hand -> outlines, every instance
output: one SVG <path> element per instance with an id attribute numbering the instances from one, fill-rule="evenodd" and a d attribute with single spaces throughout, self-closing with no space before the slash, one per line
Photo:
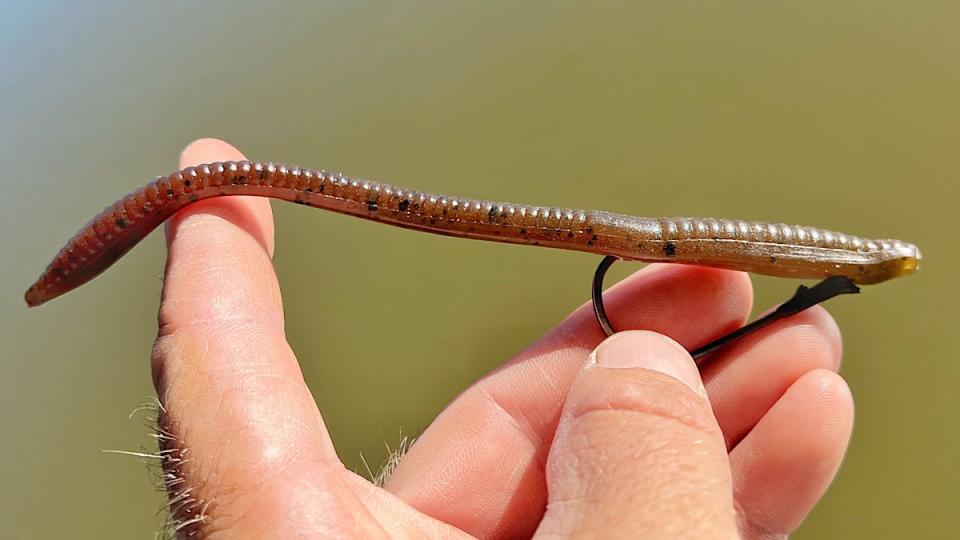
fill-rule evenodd
<path id="1" fill-rule="evenodd" d="M 154 379 L 164 410 L 161 420 L 174 493 L 188 493 L 173 505 L 185 527 L 211 537 L 237 538 L 370 537 L 523 537 L 535 533 L 556 537 L 770 537 L 793 532 L 821 496 L 837 470 L 848 443 L 854 412 L 849 390 L 837 373 L 841 349 L 838 329 L 825 311 L 816 307 L 771 326 L 721 352 L 701 375 L 685 351 L 742 325 L 752 303 L 749 278 L 741 273 L 675 265 L 652 265 L 615 286 L 604 298 L 619 327 L 650 330 L 622 332 L 604 341 L 587 305 L 575 312 L 531 348 L 467 389 L 424 432 L 382 489 L 343 468 L 285 337 L 279 287 L 272 267 L 273 223 L 267 199 L 228 197 L 192 204 L 167 224 L 169 255 L 154 356 Z M 244 158 L 237 150 L 215 139 L 192 143 L 181 156 L 181 166 Z"/>

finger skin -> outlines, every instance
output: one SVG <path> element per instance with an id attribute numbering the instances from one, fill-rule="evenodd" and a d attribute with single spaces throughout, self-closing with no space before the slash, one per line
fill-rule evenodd
<path id="1" fill-rule="evenodd" d="M 747 536 L 753 538 L 781 537 L 794 531 L 825 492 L 840 466 L 852 432 L 853 416 L 853 400 L 846 382 L 834 372 L 820 369 L 810 372 L 797 380 L 730 454 L 731 466 L 734 472 L 734 492 L 744 520 L 742 527 Z"/>
<path id="2" fill-rule="evenodd" d="M 427 429 L 388 481 L 386 488 L 416 508 L 479 537 L 522 537 L 532 535 L 546 506 L 546 485 L 543 470 L 566 394 L 587 356 L 603 338 L 589 305 L 584 305 L 535 345 L 464 392 Z M 650 265 L 605 293 L 607 309 L 617 327 L 650 329 L 667 334 L 687 348 L 698 346 L 741 325 L 749 312 L 752 299 L 749 279 L 743 273 L 676 265 Z"/>
<path id="3" fill-rule="evenodd" d="M 692 357 L 673 341 L 652 332 L 633 331 L 620 333 L 605 341 L 582 370 L 570 390 L 550 453 L 545 474 L 549 493 L 547 510 L 536 536 L 540 538 L 735 538 L 737 533 L 729 465 L 722 435 L 712 413 Z"/>
<path id="4" fill-rule="evenodd" d="M 177 438 L 175 446 L 188 461 L 177 471 L 192 489 L 191 498 L 209 505 L 202 526 L 207 534 L 238 538 L 271 535 L 290 537 L 309 531 L 315 534 L 383 534 L 374 520 L 363 514 L 363 506 L 350 498 L 351 490 L 342 487 L 342 469 L 313 400 L 285 338 L 279 289 L 270 259 L 273 246 L 273 223 L 267 199 L 227 197 L 188 206 L 167 227 L 169 255 L 159 318 L 160 330 L 153 356 L 155 386 L 165 409 L 161 426 Z M 223 142 L 209 139 L 192 143 L 182 154 L 180 167 L 213 161 L 245 159 L 239 152 Z M 184 508 L 182 518 L 196 517 L 197 508 Z"/>
<path id="5" fill-rule="evenodd" d="M 481 537 L 521 536 L 530 534 L 546 501 L 541 469 L 565 392 L 576 373 L 590 343 L 602 339 L 588 305 L 567 319 L 534 346 L 462 394 L 427 430 L 386 486 L 418 508 Z M 703 376 L 728 446 L 732 448 L 799 377 L 815 369 L 839 369 L 842 345 L 838 326 L 824 309 L 816 307 L 770 326 L 717 354 Z M 689 349 L 743 324 L 751 299 L 749 281 L 741 274 L 694 268 L 652 265 L 606 293 L 608 308 L 618 327 L 655 328 L 674 336 Z"/>
<path id="6" fill-rule="evenodd" d="M 235 538 L 311 532 L 320 535 L 376 536 L 418 532 L 433 537 L 457 535 L 457 531 L 410 509 L 400 501 L 343 470 L 284 336 L 279 290 L 269 259 L 273 245 L 269 205 L 264 199 L 231 197 L 191 205 L 168 225 L 170 256 L 154 362 L 155 381 L 166 410 L 162 426 L 178 438 L 176 447 L 192 451 L 181 471 L 197 500 L 211 502 L 204 532 Z M 564 398 L 587 351 L 602 338 L 586 305 L 525 353 L 468 391 L 445 415 L 447 428 L 460 427 L 445 441 L 442 421 L 415 448 L 413 460 L 405 460 L 398 477 L 418 478 L 424 504 L 414 505 L 459 525 L 474 519 L 474 531 L 486 537 L 531 533 L 546 502 L 543 466 Z M 607 301 L 617 326 L 663 329 L 687 347 L 694 347 L 741 324 L 751 304 L 749 284 L 743 274 L 706 269 L 656 267 L 610 291 Z M 204 140 L 188 147 L 180 166 L 244 157 L 221 141 Z M 414 483 L 396 482 L 397 491 L 410 490 Z M 467 486 L 476 499 L 463 496 Z M 476 502 L 471 516 L 467 502 Z"/>
<path id="7" fill-rule="evenodd" d="M 807 373 L 818 369 L 839 370 L 842 346 L 839 328 L 825 309 L 816 306 L 788 318 L 777 322 L 762 331 L 747 337 L 718 353 L 703 372 L 703 378 L 716 416 L 725 436 L 728 449 L 732 449 L 795 382 Z"/>

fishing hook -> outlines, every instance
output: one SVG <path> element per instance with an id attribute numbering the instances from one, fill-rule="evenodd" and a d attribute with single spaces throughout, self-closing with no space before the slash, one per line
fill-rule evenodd
<path id="1" fill-rule="evenodd" d="M 700 368 L 704 366 L 708 355 L 776 321 L 797 313 L 841 294 L 857 293 L 861 292 L 851 279 L 843 276 L 830 276 L 810 288 L 801 284 L 793 296 L 770 313 L 744 326 L 689 352 Z M 619 258 L 607 255 L 601 260 L 594 274 L 591 294 L 594 313 L 597 321 L 606 336 L 610 336 L 615 333 L 607 315 L 603 300 L 603 280 L 608 270 Z"/>

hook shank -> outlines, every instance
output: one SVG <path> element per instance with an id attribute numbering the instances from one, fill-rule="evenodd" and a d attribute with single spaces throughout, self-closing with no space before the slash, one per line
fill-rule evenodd
<path id="1" fill-rule="evenodd" d="M 765 316 L 689 352 L 700 368 L 706 364 L 706 356 L 776 321 L 797 313 L 841 294 L 857 293 L 861 292 L 851 279 L 843 276 L 829 276 L 811 288 L 801 284 L 792 297 Z M 618 258 L 611 256 L 605 256 L 598 266 L 594 274 L 591 293 L 594 313 L 599 324 L 604 333 L 609 336 L 615 333 L 607 315 L 603 301 L 603 281 L 607 271 Z"/>

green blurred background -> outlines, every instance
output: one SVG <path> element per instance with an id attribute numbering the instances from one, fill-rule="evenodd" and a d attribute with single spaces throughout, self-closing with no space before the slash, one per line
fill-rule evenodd
<path id="1" fill-rule="evenodd" d="M 487 198 L 653 215 L 700 215 L 806 223 L 868 236 L 897 237 L 920 244 L 926 257 L 921 274 L 829 303 L 845 334 L 845 375 L 857 399 L 857 421 L 851 450 L 836 482 L 796 538 L 942 537 L 960 534 L 958 444 L 956 233 L 960 170 L 960 5 L 956 1 L 611 3 L 413 2 L 321 2 L 306 6 L 270 2 L 136 5 L 88 2 L 82 7 L 6 3 L 0 23 L 0 232 L 4 278 L 0 283 L 0 535 L 11 538 L 151 538 L 163 498 L 151 491 L 146 469 L 134 459 L 100 452 L 151 444 L 145 427 L 127 414 L 152 396 L 149 363 L 165 251 L 157 233 L 97 281 L 42 308 L 27 311 L 21 294 L 73 231 L 116 197 L 175 167 L 179 150 L 194 137 L 215 136 L 231 141 L 252 158 L 309 165 L 423 189 Z M 475 379 L 521 350 L 585 299 L 596 256 L 433 237 L 278 202 L 276 264 L 286 295 L 288 335 L 345 463 L 361 471 L 360 454 L 376 464 L 403 434 L 418 433 L 449 400 Z M 785 298 L 795 282 L 755 278 L 760 308 Z M 573 181 L 591 177 L 589 193 Z"/>

